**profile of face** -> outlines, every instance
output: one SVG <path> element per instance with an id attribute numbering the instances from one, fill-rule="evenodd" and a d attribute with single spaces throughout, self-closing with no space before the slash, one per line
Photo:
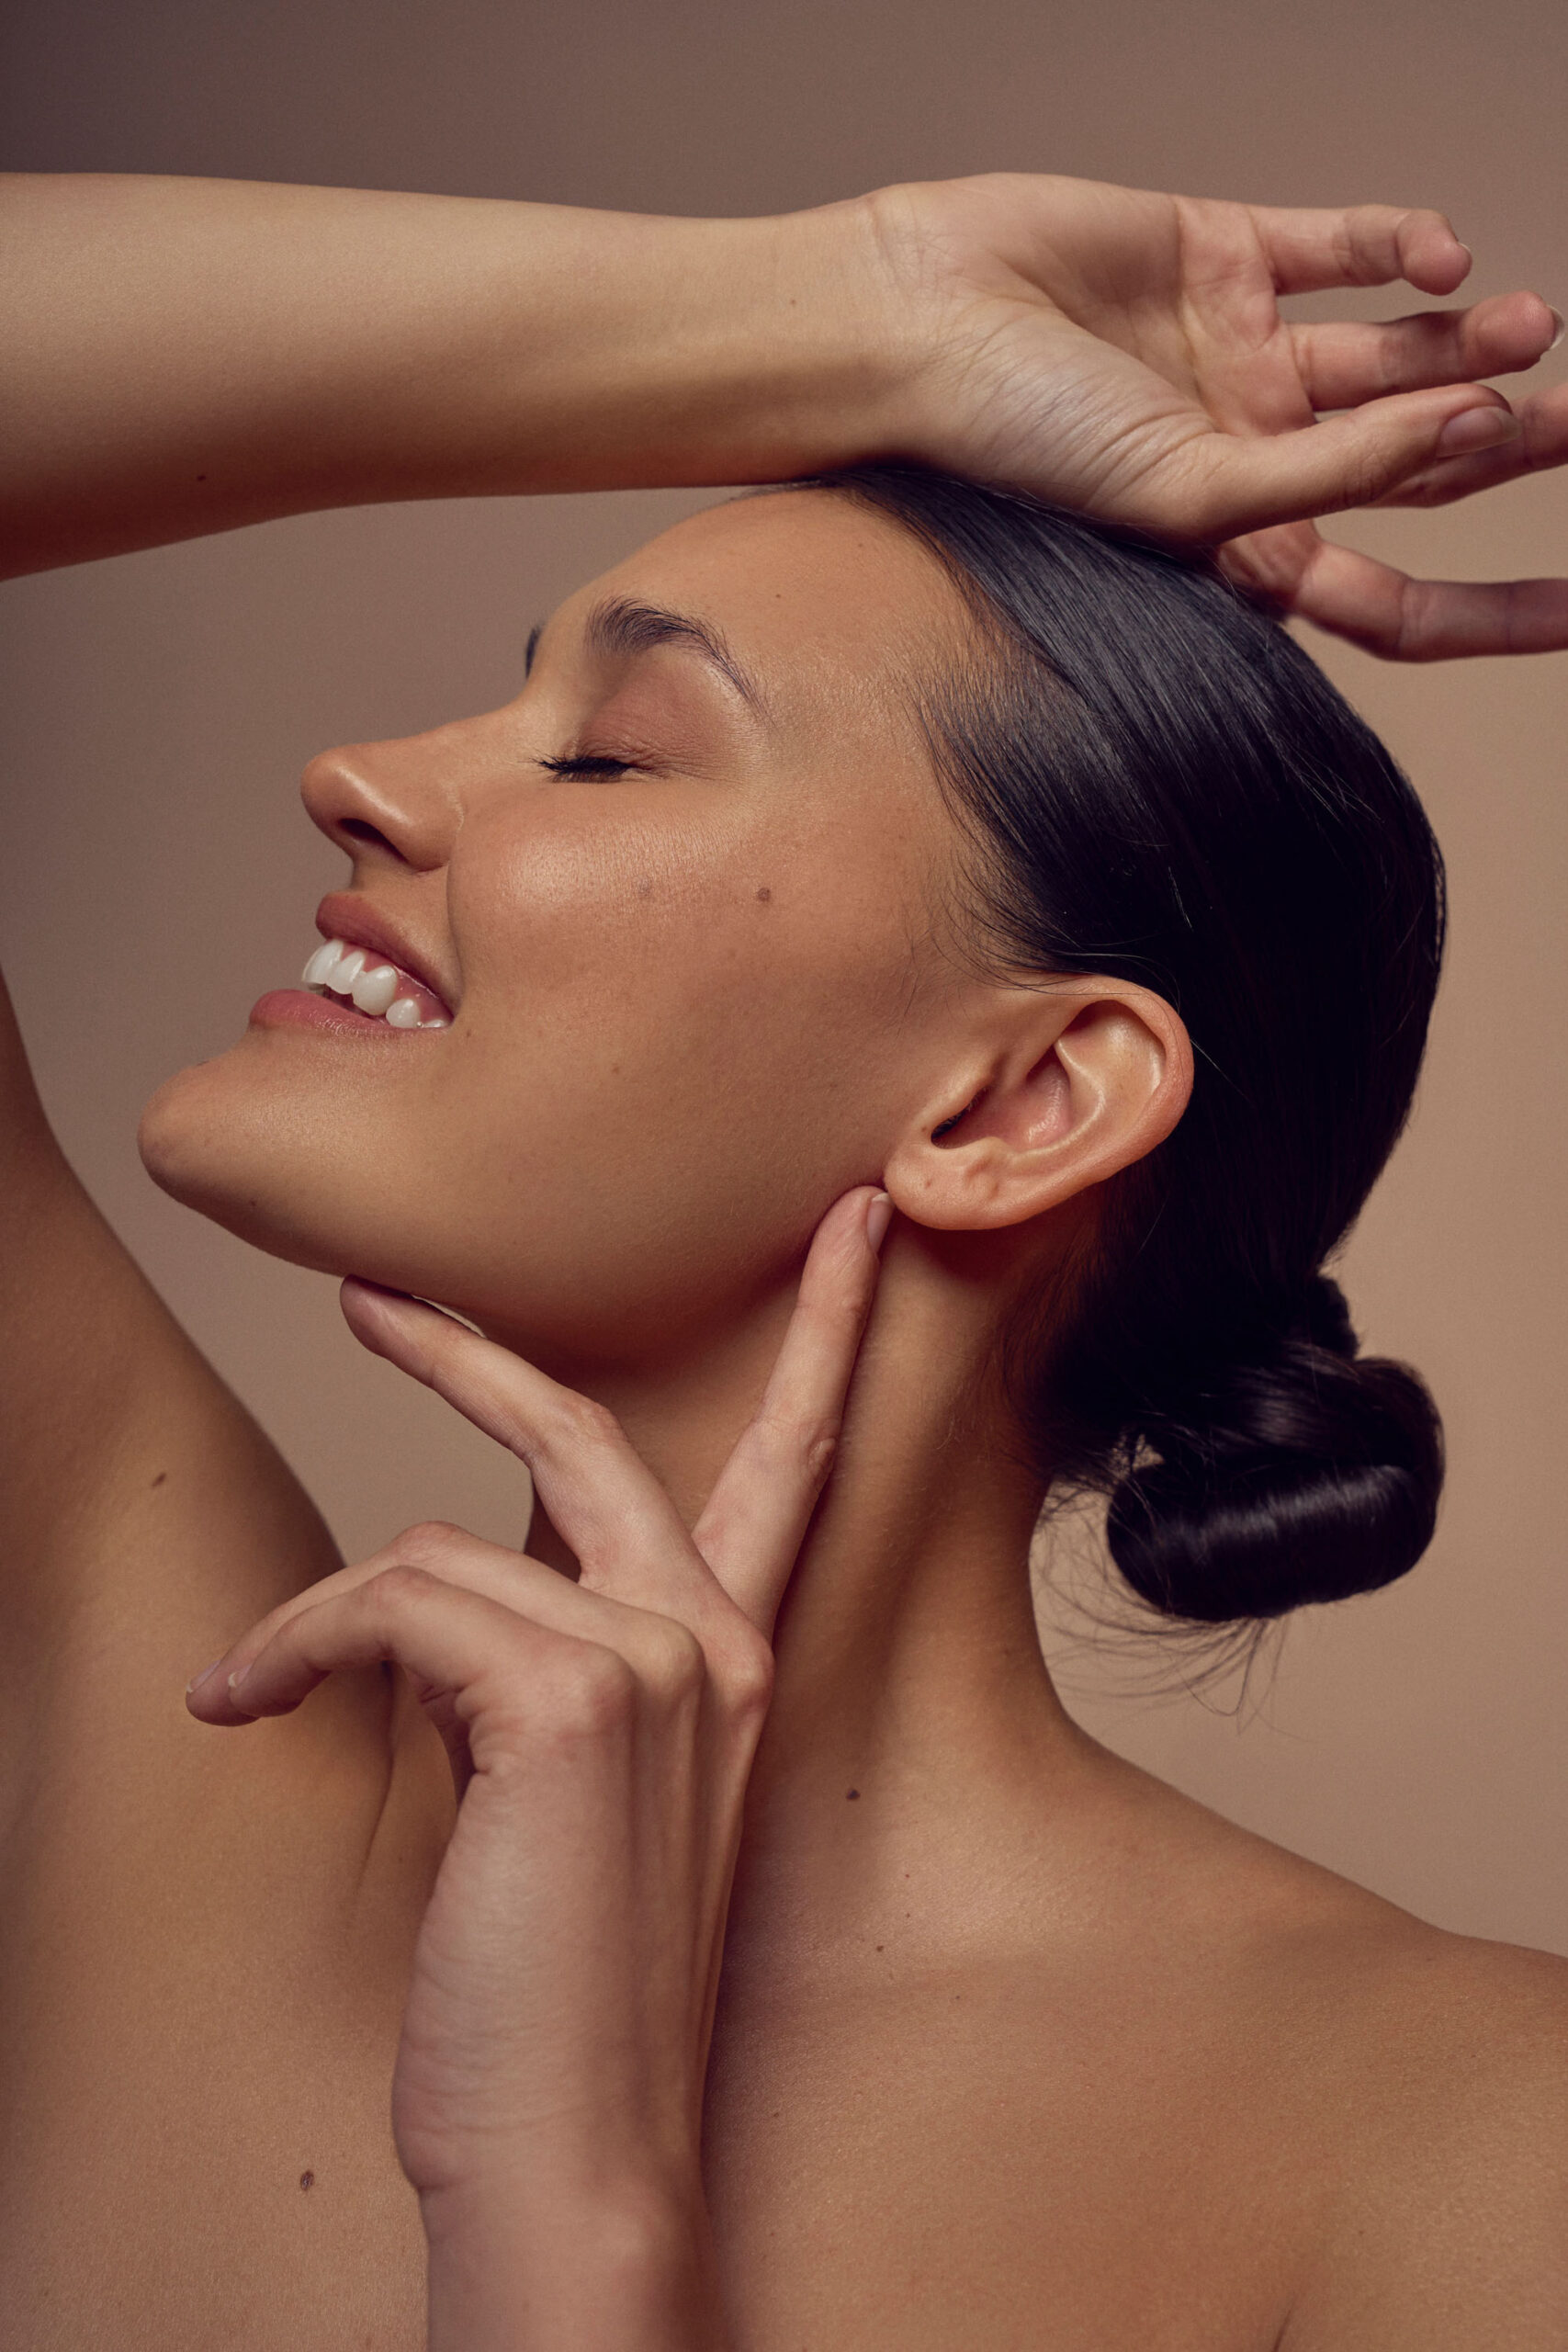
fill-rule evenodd
<path id="1" fill-rule="evenodd" d="M 784 1282 L 828 1204 L 913 1151 L 935 1169 L 943 1128 L 988 1084 L 997 1049 L 994 996 L 956 944 L 965 842 L 936 775 L 913 687 L 925 670 L 962 655 L 974 626 L 942 567 L 895 522 L 829 492 L 803 490 L 729 502 L 680 524 L 565 603 L 545 627 L 523 692 L 505 707 L 407 741 L 344 747 L 311 762 L 303 788 L 310 817 L 353 860 L 350 886 L 323 901 L 317 925 L 426 985 L 414 1000 L 434 1025 L 400 1026 L 299 988 L 265 996 L 237 1045 L 166 1083 L 142 1120 L 142 1157 L 164 1189 L 269 1251 L 440 1300 L 509 1338 L 561 1375 L 694 1350 Z M 1063 1124 L 1070 1076 L 1025 1038 L 1037 1131 Z M 1103 1009 L 1141 1068 L 1159 1044 L 1126 1005 Z M 908 1163 L 896 1198 L 930 1193 L 931 1223 L 963 1223 Z"/>

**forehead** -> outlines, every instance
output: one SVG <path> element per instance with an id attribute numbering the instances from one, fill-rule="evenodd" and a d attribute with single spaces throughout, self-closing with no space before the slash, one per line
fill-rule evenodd
<path id="1" fill-rule="evenodd" d="M 936 559 L 898 523 L 846 497 L 820 491 L 785 491 L 736 499 L 708 509 L 663 533 L 572 597 L 559 617 L 580 625 L 608 598 L 631 596 L 694 617 L 717 633 L 761 689 L 770 713 L 784 725 L 831 705 L 879 713 L 909 707 L 914 681 L 962 639 L 967 617 L 962 598 Z"/>

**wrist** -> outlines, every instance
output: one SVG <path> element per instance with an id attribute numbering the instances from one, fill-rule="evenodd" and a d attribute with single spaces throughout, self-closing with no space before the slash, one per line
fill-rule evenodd
<path id="1" fill-rule="evenodd" d="M 534 490 L 766 483 L 831 470 L 886 454 L 898 444 L 897 420 L 910 363 L 905 301 L 884 261 L 870 203 L 856 198 L 792 214 L 746 219 L 660 219 L 638 215 L 561 214 L 560 298 L 549 307 L 564 327 L 560 341 L 539 334 L 537 305 L 520 314 L 519 344 L 496 389 L 496 416 L 527 418 L 526 486 Z"/>
<path id="2" fill-rule="evenodd" d="M 500 2177 L 489 2182 L 422 2194 L 421 2210 L 428 2248 L 428 2352 L 534 2352 L 538 2345 L 570 2345 L 575 2352 L 723 2352 L 724 2335 L 707 2215 L 700 2191 L 630 2177 L 568 2187 Z"/>
<path id="3" fill-rule="evenodd" d="M 774 480 L 828 471 L 897 455 L 903 446 L 910 385 L 920 370 L 914 307 L 888 264 L 874 198 L 860 197 L 758 222 L 709 224 L 753 231 L 758 240 L 757 308 L 739 338 L 738 360 L 742 371 L 765 354 L 770 379 L 761 404 L 757 470 L 733 479 Z"/>

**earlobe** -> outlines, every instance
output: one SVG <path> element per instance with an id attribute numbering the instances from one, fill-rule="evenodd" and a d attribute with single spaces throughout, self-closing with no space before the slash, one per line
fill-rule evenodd
<path id="1" fill-rule="evenodd" d="M 982 1231 L 1021 1224 L 1045 1214 L 1144 1157 L 1169 1136 L 1187 1105 L 1192 1082 L 1192 1055 L 1185 1026 L 1165 999 L 1121 980 L 1089 978 L 1065 990 L 1006 990 L 987 1077 L 909 1133 L 888 1158 L 883 1180 L 901 1214 L 933 1229 Z"/>

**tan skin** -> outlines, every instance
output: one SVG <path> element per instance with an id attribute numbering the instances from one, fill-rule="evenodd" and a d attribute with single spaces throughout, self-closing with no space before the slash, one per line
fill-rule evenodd
<path id="1" fill-rule="evenodd" d="M 28 2346 L 996 2346 L 1295 2352 L 1566 2344 L 1563 1964 L 1449 1937 L 1218 1819 L 1098 1748 L 1065 1715 L 1038 1652 L 1022 1566 L 1043 1481 L 1014 1466 L 994 1341 L 1018 1296 L 1079 1238 L 1101 1184 L 1169 1133 L 1192 1083 L 1189 1041 L 1160 999 L 1107 979 L 1023 986 L 964 953 L 962 846 L 910 710 L 911 681 L 973 650 L 970 620 L 937 567 L 891 524 L 817 492 L 726 504 L 666 534 L 553 615 L 516 702 L 406 743 L 351 746 L 311 763 L 307 805 L 354 862 L 322 931 L 379 926 L 457 1017 L 438 1034 L 331 1033 L 273 1004 L 228 1054 L 173 1080 L 148 1109 L 142 1148 L 159 1182 L 265 1248 L 343 1273 L 352 1328 L 527 1459 L 541 1499 L 526 1558 L 444 1529 L 412 1531 L 349 1570 L 286 1469 L 174 1329 L 67 1175 L 10 1048 L 6 1397 L 6 2040 L 18 2075 L 4 2173 L 7 2309 Z M 688 641 L 634 650 L 590 624 L 615 598 L 692 616 L 719 633 L 750 693 Z M 211 1656 L 222 1670 L 180 1708 L 184 1680 Z"/>

